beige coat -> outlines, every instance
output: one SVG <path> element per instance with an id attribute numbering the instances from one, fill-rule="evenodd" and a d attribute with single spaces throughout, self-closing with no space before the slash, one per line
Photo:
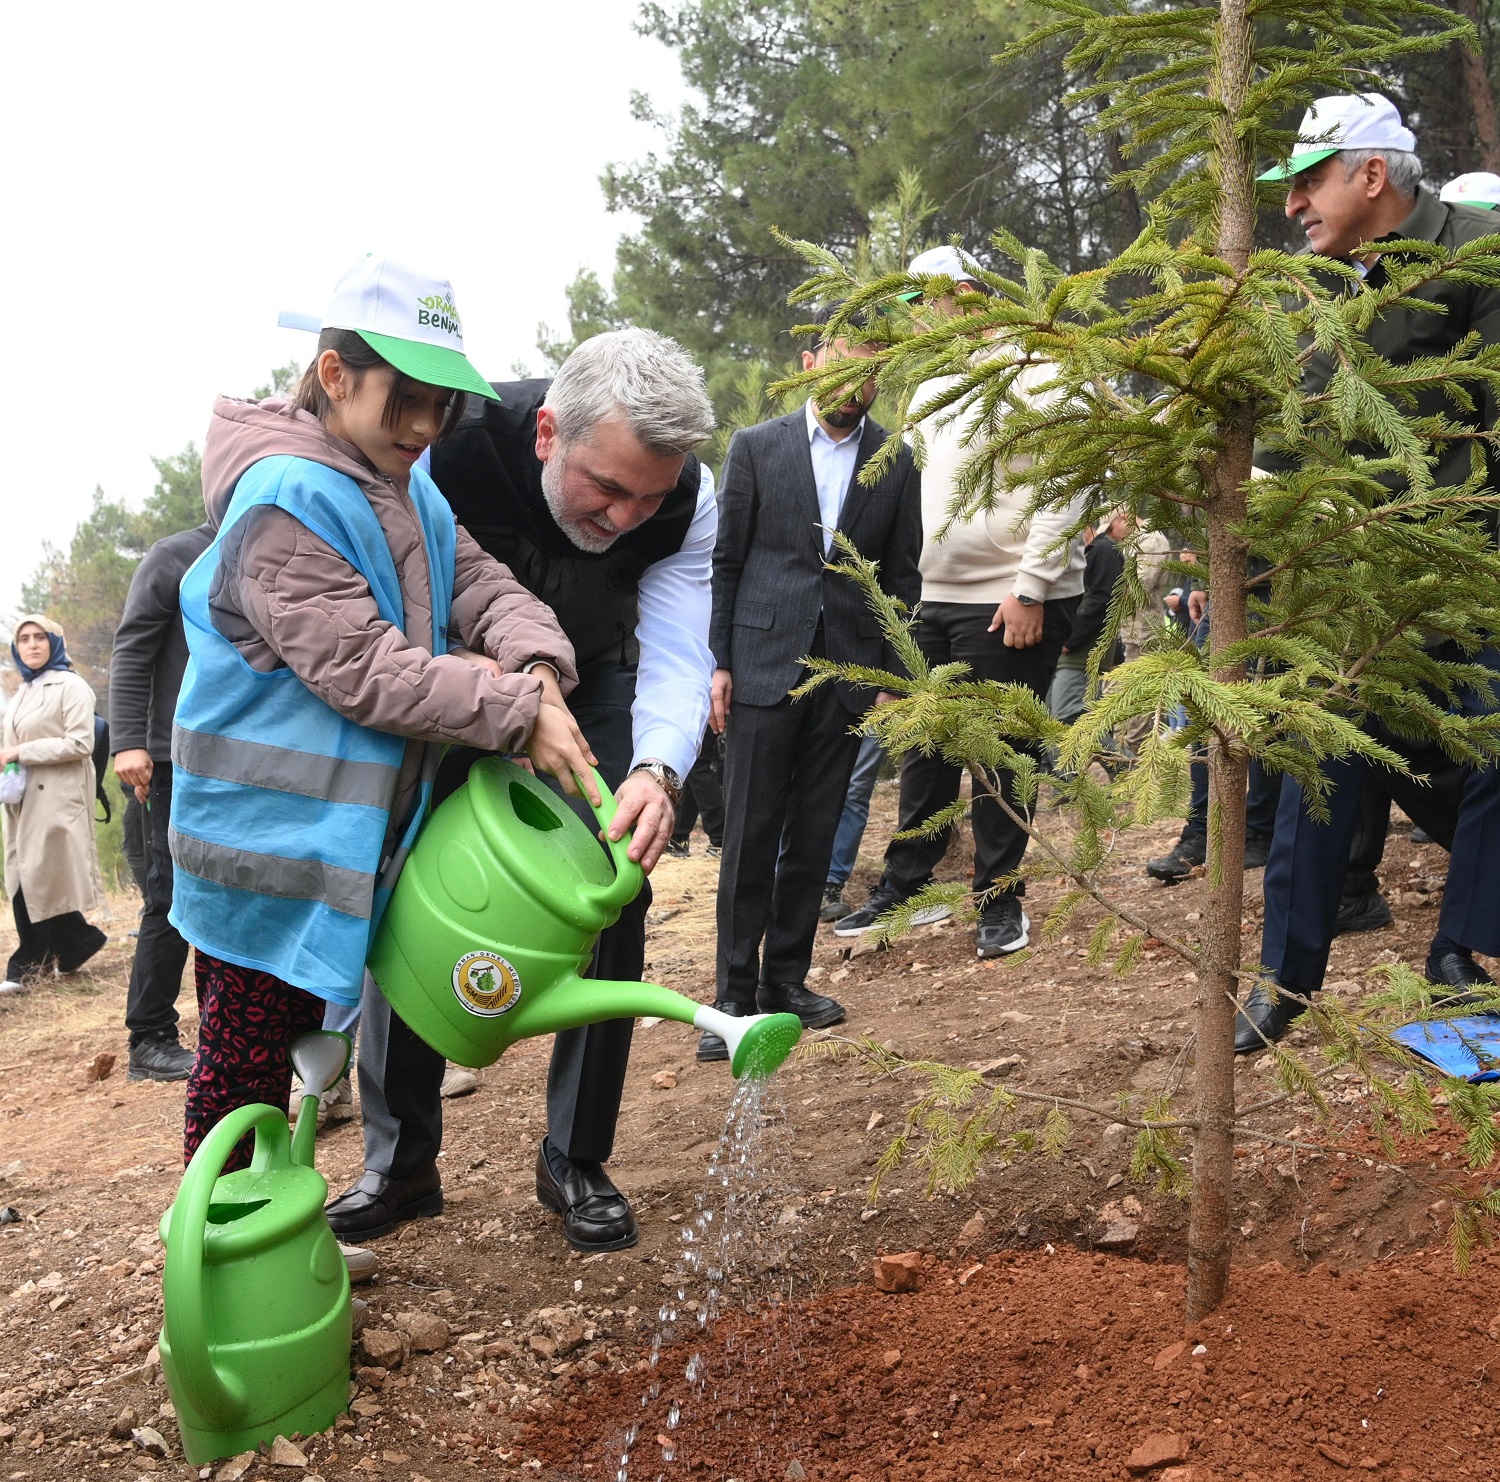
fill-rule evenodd
<path id="1" fill-rule="evenodd" d="M 4 870 L 7 892 L 12 898 L 18 888 L 24 892 L 28 917 L 38 923 L 69 911 L 87 912 L 105 906 L 97 858 L 94 819 L 95 777 L 93 763 L 95 696 L 88 684 L 72 670 L 52 669 L 21 685 L 4 712 L 3 747 L 19 747 L 21 764 L 27 769 L 26 793 L 21 805 L 2 807 L 5 848 Z"/>

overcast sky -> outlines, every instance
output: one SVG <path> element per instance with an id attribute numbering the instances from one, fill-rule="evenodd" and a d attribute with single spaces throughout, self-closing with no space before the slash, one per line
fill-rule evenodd
<path id="1" fill-rule="evenodd" d="M 452 0 L 438 7 L 377 0 L 298 0 L 296 6 L 86 2 L 5 7 L 0 24 L 0 122 L 9 226 L 0 237 L 0 265 L 10 305 L 1 374 L 13 441 L 0 558 L 0 615 L 10 617 L 47 541 L 65 545 L 97 486 L 138 506 L 156 481 L 150 459 L 201 441 L 215 393 L 248 394 L 274 367 L 309 355 L 313 337 L 275 327 L 284 307 L 320 314 L 339 273 L 366 251 L 390 252 L 453 282 L 469 355 L 490 378 L 503 378 L 519 358 L 538 371 L 536 324 L 565 325 L 565 288 L 581 265 L 608 275 L 616 239 L 633 223 L 605 213 L 597 177 L 608 162 L 638 159 L 660 144 L 660 134 L 630 119 L 632 90 L 675 112 L 684 93 L 674 54 L 634 33 L 635 0 Z"/>

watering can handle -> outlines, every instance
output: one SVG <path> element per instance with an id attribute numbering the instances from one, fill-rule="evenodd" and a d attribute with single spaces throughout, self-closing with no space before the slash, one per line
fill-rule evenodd
<path id="1" fill-rule="evenodd" d="M 222 1430 L 234 1427 L 243 1415 L 249 1399 L 242 1384 L 221 1374 L 212 1363 L 203 1308 L 203 1255 L 208 1212 L 217 1178 L 241 1138 L 253 1129 L 256 1137 L 253 1165 L 256 1169 L 286 1165 L 289 1159 L 289 1131 L 284 1111 L 259 1103 L 235 1109 L 216 1124 L 195 1153 L 184 1176 L 170 1219 L 163 1277 L 165 1331 L 169 1334 L 174 1366 L 189 1403 Z"/>
<path id="2" fill-rule="evenodd" d="M 628 832 L 618 840 L 609 839 L 608 829 L 615 816 L 617 806 L 614 794 L 596 769 L 593 774 L 601 799 L 599 807 L 590 805 L 599 824 L 604 843 L 615 869 L 615 879 L 606 885 L 581 887 L 579 894 L 611 920 L 640 893 L 644 877 L 641 867 L 627 856 L 632 836 Z M 588 795 L 579 778 L 580 790 L 584 799 L 588 803 Z"/>

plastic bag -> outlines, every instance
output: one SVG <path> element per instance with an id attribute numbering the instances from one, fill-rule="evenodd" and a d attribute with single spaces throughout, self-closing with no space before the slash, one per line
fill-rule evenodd
<path id="1" fill-rule="evenodd" d="M 13 805 L 21 804 L 25 796 L 27 776 L 25 767 L 17 762 L 10 762 L 0 773 L 0 804 Z"/>

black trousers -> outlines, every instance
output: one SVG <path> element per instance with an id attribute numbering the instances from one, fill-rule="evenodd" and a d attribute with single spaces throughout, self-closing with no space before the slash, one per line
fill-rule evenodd
<path id="1" fill-rule="evenodd" d="M 1024 684 L 1045 701 L 1079 598 L 1067 598 L 1043 603 L 1043 641 L 1029 648 L 1005 647 L 1002 633 L 987 631 L 995 610 L 994 604 L 923 603 L 915 633 L 923 655 L 932 665 L 965 662 L 976 680 Z M 976 789 L 971 811 L 975 851 L 973 888 L 980 893 L 1021 866 L 1028 837 L 986 793 Z M 899 830 L 912 829 L 958 799 L 963 771 L 940 756 L 913 752 L 904 759 L 900 779 Z M 906 893 L 927 883 L 946 852 L 952 830 L 933 838 L 892 839 L 885 855 L 884 881 Z M 1011 806 L 1020 809 L 1011 773 L 994 780 Z M 1024 881 L 1014 892 L 1024 895 Z"/>
<path id="2" fill-rule="evenodd" d="M 855 718 L 830 682 L 803 698 L 759 707 L 734 699 L 725 735 L 724 790 L 726 824 L 717 898 L 716 1001 L 753 1006 L 757 984 L 803 984 L 810 963 L 823 889 L 860 737 L 849 732 Z"/>
<path id="3" fill-rule="evenodd" d="M 682 795 L 676 810 L 673 833 L 673 841 L 686 842 L 701 816 L 704 831 L 712 844 L 722 845 L 725 824 L 724 797 L 721 772 L 723 747 L 720 736 L 709 730 L 705 733 L 697 760 L 684 781 Z"/>
<path id="4" fill-rule="evenodd" d="M 147 865 L 145 901 L 129 983 L 125 1019 L 132 1048 L 152 1039 L 177 1043 L 178 1012 L 175 1008 L 190 947 L 168 920 L 173 898 L 173 866 L 168 843 L 172 794 L 172 763 L 155 761 L 149 791 L 149 807 L 141 809 Z"/>
<path id="5" fill-rule="evenodd" d="M 1451 851 L 1464 787 L 1464 770 L 1433 747 L 1414 750 L 1411 757 L 1413 772 L 1431 777 L 1426 787 L 1373 766 L 1366 769 L 1357 822 L 1343 889 L 1344 896 L 1365 896 L 1380 888 L 1376 872 L 1382 861 L 1387 839 L 1391 804 L 1400 795 L 1403 811 L 1410 815 L 1410 806 L 1427 812 L 1426 831 L 1443 847 Z"/>
<path id="6" fill-rule="evenodd" d="M 7 965 L 6 978 L 18 982 L 29 974 L 56 969 L 64 973 L 74 972 L 106 944 L 108 938 L 104 932 L 90 924 L 80 912 L 72 911 L 58 914 L 35 923 L 28 914 L 22 890 L 18 886 L 11 900 L 14 920 L 19 942 Z"/>
<path id="7" fill-rule="evenodd" d="M 405 1024 L 367 979 L 359 1037 L 359 1081 L 364 1123 L 366 1168 L 396 1178 L 406 1178 L 432 1165 L 442 1144 L 441 1084 L 445 1061 Z M 564 1156 L 579 1161 L 606 1161 L 612 1150 L 635 1021 L 622 1018 L 557 1034 L 547 1082 L 548 1140 Z M 585 672 L 568 705 L 598 760 L 600 773 L 613 789 L 624 779 L 632 759 L 631 707 L 635 688 L 635 668 L 609 664 Z M 617 981 L 640 981 L 644 967 L 645 918 L 651 897 L 650 883 L 599 938 L 588 976 Z M 466 780 L 470 766 L 484 753 L 456 747 L 449 750 L 438 777 L 434 803 L 445 800 Z M 585 802 L 566 800 L 594 830 L 598 826 Z"/>
<path id="8" fill-rule="evenodd" d="M 148 880 L 150 869 L 147 810 L 137 799 L 133 788 L 120 783 L 123 800 L 121 837 L 122 851 L 144 903 L 148 895 Z"/>

